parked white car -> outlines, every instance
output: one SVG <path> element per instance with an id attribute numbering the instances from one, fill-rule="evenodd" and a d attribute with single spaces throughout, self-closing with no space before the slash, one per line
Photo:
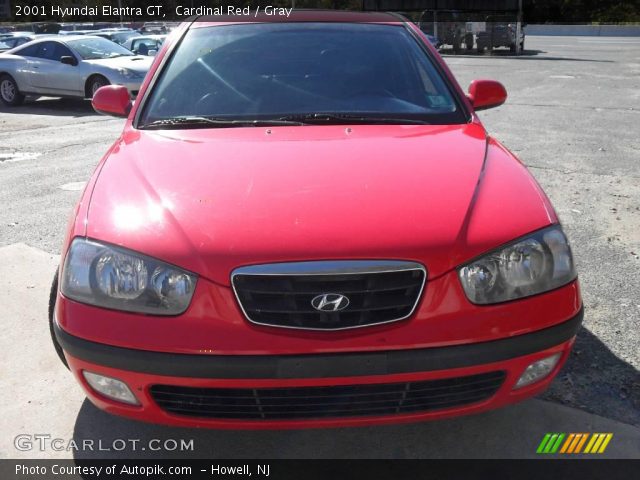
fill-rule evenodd
<path id="1" fill-rule="evenodd" d="M 39 39 L 0 54 L 0 99 L 5 105 L 14 106 L 21 104 L 26 95 L 91 98 L 97 89 L 104 85 L 113 84 L 126 86 L 132 96 L 136 95 L 153 59 L 149 57 L 136 55 L 123 47 L 103 38 L 91 36 L 64 36 Z"/>
<path id="2" fill-rule="evenodd" d="M 123 46 L 134 53 L 140 55 L 154 56 L 160 49 L 167 35 L 148 35 L 144 36 L 138 36 L 127 39 L 122 45 Z"/>

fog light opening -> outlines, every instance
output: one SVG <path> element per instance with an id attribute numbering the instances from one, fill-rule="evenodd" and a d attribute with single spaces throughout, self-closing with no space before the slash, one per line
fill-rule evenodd
<path id="1" fill-rule="evenodd" d="M 558 353 L 532 363 L 526 368 L 513 388 L 516 389 L 530 385 L 547 377 L 553 370 L 558 363 L 562 353 Z"/>
<path id="2" fill-rule="evenodd" d="M 83 371 L 83 376 L 92 389 L 104 396 L 110 399 L 120 402 L 132 405 L 139 405 L 139 402 L 130 389 L 124 382 L 113 378 L 86 371 Z"/>

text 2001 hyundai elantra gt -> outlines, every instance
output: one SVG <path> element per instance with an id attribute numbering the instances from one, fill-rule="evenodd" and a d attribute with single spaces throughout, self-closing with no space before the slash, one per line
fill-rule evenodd
<path id="1" fill-rule="evenodd" d="M 549 200 L 522 164 L 485 131 L 474 111 L 503 103 L 507 93 L 497 81 L 477 80 L 464 95 L 444 63 L 417 28 L 389 14 L 312 12 L 295 14 L 287 21 L 216 23 L 203 19 L 181 25 L 162 48 L 134 106 L 123 86 L 102 87 L 92 100 L 97 111 L 127 118 L 123 132 L 97 167 L 72 217 L 52 295 L 52 328 L 55 346 L 94 404 L 110 413 L 165 424 L 222 428 L 283 428 L 356 425 L 424 420 L 477 412 L 522 400 L 545 390 L 567 357 L 582 319 L 582 304 L 570 248 Z"/>

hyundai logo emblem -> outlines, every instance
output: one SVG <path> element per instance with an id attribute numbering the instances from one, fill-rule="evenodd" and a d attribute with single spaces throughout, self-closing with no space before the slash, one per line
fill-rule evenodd
<path id="1" fill-rule="evenodd" d="M 339 294 L 329 293 L 327 294 L 322 294 L 315 297 L 311 300 L 311 304 L 313 308 L 319 311 L 326 312 L 335 312 L 340 311 L 346 308 L 350 304 L 349 300 L 346 296 Z"/>

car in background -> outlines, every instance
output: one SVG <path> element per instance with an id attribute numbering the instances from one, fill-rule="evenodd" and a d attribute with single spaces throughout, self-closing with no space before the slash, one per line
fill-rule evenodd
<path id="1" fill-rule="evenodd" d="M 107 28 L 101 28 L 97 31 L 104 32 L 119 32 L 128 31 L 132 31 L 134 30 L 128 27 L 109 27 Z"/>
<path id="2" fill-rule="evenodd" d="M 455 10 L 440 10 L 436 12 L 432 10 L 426 10 L 422 12 L 418 24 L 419 28 L 427 37 L 432 44 L 437 48 L 449 45 L 453 48 L 454 53 L 460 53 L 463 43 L 468 50 L 473 46 L 473 34 L 467 30 L 467 16 L 464 12 Z"/>
<path id="3" fill-rule="evenodd" d="M 4 32 L 0 33 L 0 40 L 18 35 L 27 34 L 27 32 Z"/>
<path id="4" fill-rule="evenodd" d="M 35 34 L 23 32 L 16 32 L 14 33 L 4 34 L 0 34 L 0 41 L 10 49 L 14 48 L 38 38 Z M 39 37 L 42 38 L 42 36 Z"/>
<path id="5" fill-rule="evenodd" d="M 129 39 L 136 36 L 141 35 L 137 32 L 129 29 L 125 30 L 105 31 L 99 31 L 93 32 L 93 35 L 101 37 L 109 40 L 120 45 L 121 45 Z"/>
<path id="6" fill-rule="evenodd" d="M 42 95 L 71 97 L 90 98 L 100 87 L 111 84 L 124 86 L 131 95 L 135 96 L 152 62 L 151 58 L 134 54 L 123 47 L 103 38 L 92 36 L 56 36 L 36 40 L 5 53 L 0 53 L 0 99 L 5 105 L 14 106 L 21 104 L 26 95 L 38 96 Z"/>
<path id="7" fill-rule="evenodd" d="M 428 40 L 434 47 L 434 48 L 439 49 L 442 45 L 442 44 L 435 35 L 427 33 L 425 33 L 425 35 Z"/>
<path id="8" fill-rule="evenodd" d="M 91 31 L 95 32 L 96 30 L 94 23 L 90 22 L 75 22 L 71 23 L 63 23 L 60 25 L 60 29 L 58 33 L 61 35 L 70 34 L 78 34 L 78 32 Z"/>
<path id="9" fill-rule="evenodd" d="M 9 46 L 10 49 L 12 49 L 29 42 L 35 39 L 36 37 L 35 35 L 31 36 L 32 35 L 23 35 L 7 38 L 0 40 L 4 44 Z"/>
<path id="10" fill-rule="evenodd" d="M 516 33 L 517 27 L 516 23 L 509 23 L 487 22 L 487 29 L 483 32 L 478 32 L 476 36 L 476 45 L 478 53 L 483 53 L 486 48 L 490 50 L 494 48 L 507 47 L 512 52 L 516 52 L 517 42 L 521 43 L 520 44 L 521 53 L 524 49 L 525 36 L 524 29 L 520 28 L 520 38 L 516 41 Z"/>
<path id="11" fill-rule="evenodd" d="M 63 36 L 72 36 L 89 35 L 93 35 L 97 32 L 94 30 L 61 30 L 58 34 L 58 35 Z"/>
<path id="12" fill-rule="evenodd" d="M 139 32 L 149 34 L 154 33 L 159 34 L 163 34 L 168 32 L 168 27 L 165 23 L 161 22 L 145 22 Z"/>
<path id="13" fill-rule="evenodd" d="M 110 413 L 151 422 L 226 429 L 332 427 L 410 422 L 475 413 L 521 401 L 545 390 L 568 357 L 584 314 L 570 247 L 552 205 L 525 166 L 486 131 L 475 111 L 500 106 L 508 94 L 496 80 L 474 80 L 465 95 L 440 55 L 412 23 L 386 13 L 300 11 L 283 21 L 223 22 L 214 16 L 184 25 L 163 47 L 140 97 L 133 104 L 125 87 L 110 85 L 98 90 L 92 101 L 95 110 L 127 120 L 90 180 L 66 232 L 59 273 L 51 288 L 49 325 L 55 348 L 94 404 Z"/>
<path id="14" fill-rule="evenodd" d="M 131 37 L 121 45 L 136 54 L 154 56 L 160 49 L 167 36 L 165 35 L 150 35 L 144 36 Z"/>

